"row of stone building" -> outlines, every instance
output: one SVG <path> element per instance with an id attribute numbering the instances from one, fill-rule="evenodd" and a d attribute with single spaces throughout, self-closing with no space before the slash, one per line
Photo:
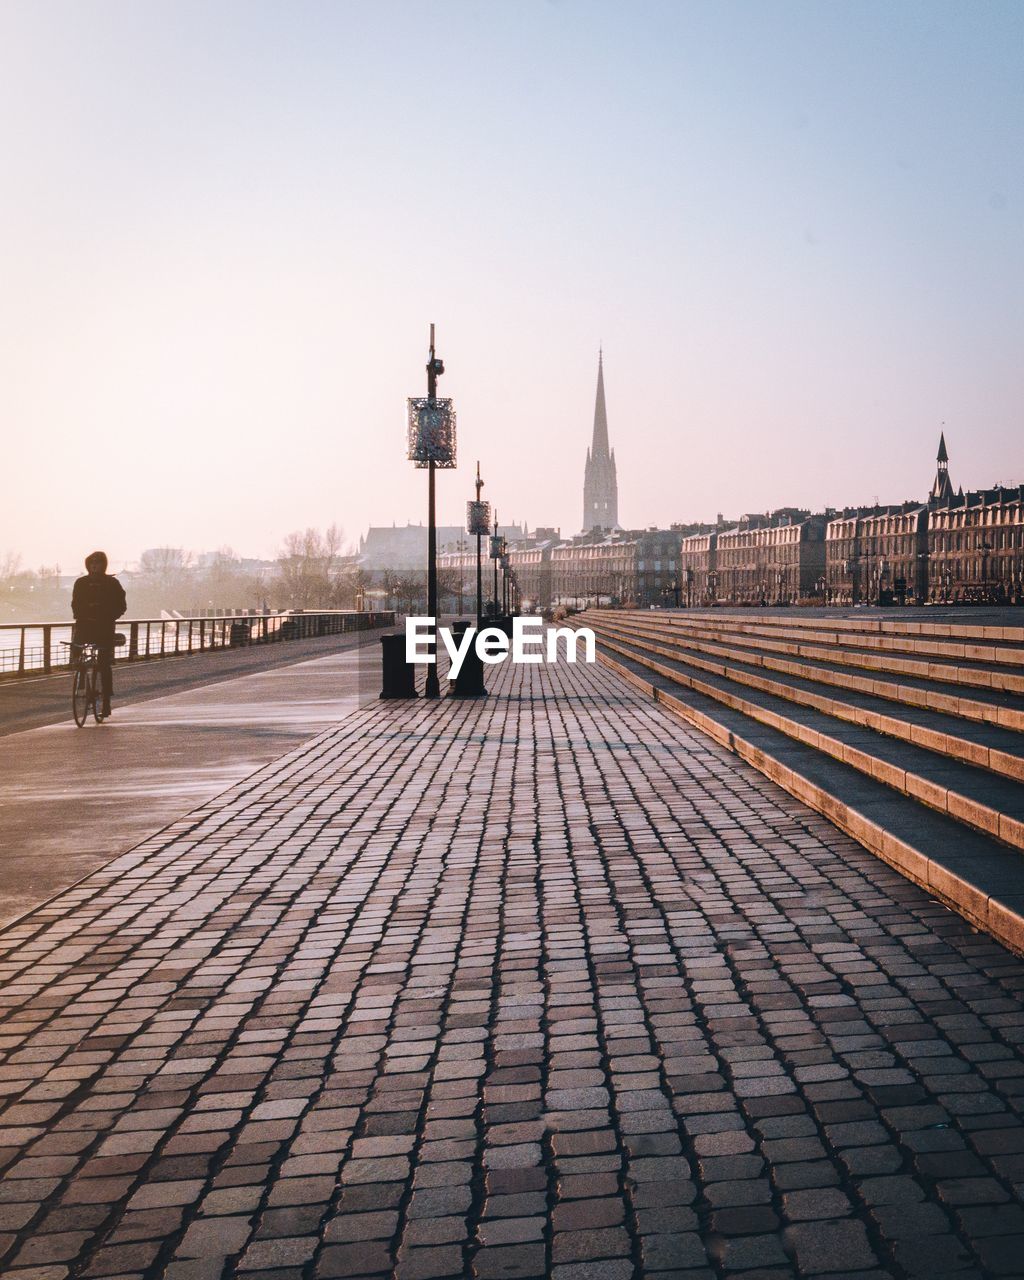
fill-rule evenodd
<path id="1" fill-rule="evenodd" d="M 951 495 L 947 501 L 855 508 L 818 514 L 788 511 L 744 519 L 736 528 L 692 535 L 681 540 L 680 573 L 696 603 L 787 604 L 811 600 L 825 604 L 1024 603 L 1024 485 L 1011 489 L 1000 487 Z"/>
<path id="2" fill-rule="evenodd" d="M 939 445 L 936 476 L 927 501 L 819 512 L 789 508 L 709 525 L 633 531 L 594 529 L 564 541 L 552 530 L 508 544 L 508 568 L 515 576 L 521 599 L 538 607 L 608 601 L 643 607 L 654 605 L 782 605 L 809 602 L 837 605 L 908 603 L 1024 603 L 1024 487 L 954 492 L 949 477 L 945 439 Z M 440 566 L 463 575 L 475 569 L 475 552 L 456 548 L 441 555 Z"/>
<path id="3" fill-rule="evenodd" d="M 582 606 L 589 603 L 620 603 L 641 606 L 679 602 L 678 578 L 681 531 L 655 529 L 644 531 L 593 531 L 565 540 L 549 535 L 521 540 L 507 545 L 506 560 L 524 610 L 536 607 L 544 610 L 557 605 Z M 454 581 L 475 581 L 476 551 L 451 546 L 440 553 L 437 562 L 449 585 Z M 492 596 L 491 561 L 487 562 L 484 579 L 486 596 Z"/>

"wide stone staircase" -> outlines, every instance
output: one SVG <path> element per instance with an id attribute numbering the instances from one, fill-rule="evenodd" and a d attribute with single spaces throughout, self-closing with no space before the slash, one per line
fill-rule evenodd
<path id="1" fill-rule="evenodd" d="M 572 621 L 595 630 L 600 660 L 676 715 L 740 755 L 936 897 L 1019 952 L 1024 952 L 1024 627 L 929 622 L 875 614 L 831 619 L 795 613 L 589 610 Z"/>

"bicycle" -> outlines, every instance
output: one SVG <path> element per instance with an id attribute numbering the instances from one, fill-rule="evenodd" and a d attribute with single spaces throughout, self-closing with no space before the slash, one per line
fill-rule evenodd
<path id="1" fill-rule="evenodd" d="M 75 725 L 84 728 L 90 709 L 97 723 L 103 722 L 102 703 L 99 672 L 99 647 L 92 643 L 78 643 L 63 641 L 69 647 L 73 678 L 72 691 L 72 709 Z"/>
<path id="2" fill-rule="evenodd" d="M 78 727 L 83 727 L 91 710 L 96 723 L 103 723 L 105 716 L 102 707 L 102 691 L 99 665 L 100 647 L 93 642 L 61 641 L 69 648 L 73 673 L 72 702 L 73 719 Z M 115 635 L 115 645 L 124 644 L 124 636 L 119 633 Z"/>

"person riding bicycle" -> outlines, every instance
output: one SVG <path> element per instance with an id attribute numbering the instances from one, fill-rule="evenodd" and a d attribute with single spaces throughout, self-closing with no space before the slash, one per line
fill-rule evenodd
<path id="1" fill-rule="evenodd" d="M 98 647 L 98 666 L 101 680 L 102 698 L 102 713 L 105 718 L 111 714 L 110 702 L 112 691 L 112 665 L 115 642 L 115 622 L 126 612 L 127 604 L 124 589 L 116 577 L 107 574 L 108 559 L 103 551 L 95 551 L 85 558 L 87 574 L 75 581 L 72 598 L 72 611 L 75 622 L 73 637 L 73 644 L 93 643 Z"/>

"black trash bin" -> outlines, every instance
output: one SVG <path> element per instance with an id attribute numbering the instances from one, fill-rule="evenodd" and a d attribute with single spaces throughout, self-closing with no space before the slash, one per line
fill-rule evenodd
<path id="1" fill-rule="evenodd" d="M 386 634 L 380 638 L 382 649 L 382 689 L 380 695 L 380 699 L 405 699 L 417 697 L 415 682 L 415 665 L 406 661 L 405 654 L 405 633 Z"/>
<path id="2" fill-rule="evenodd" d="M 251 624 L 247 621 L 234 621 L 231 623 L 229 641 L 230 647 L 235 647 L 244 645 L 248 645 L 251 641 Z"/>
<path id="3" fill-rule="evenodd" d="M 450 696 L 458 698 L 469 698 L 485 696 L 487 692 L 484 683 L 483 664 L 478 655 L 474 641 L 466 654 L 458 676 L 451 684 Z M 465 621 L 458 621 L 452 628 L 452 635 L 457 644 L 461 644 L 465 632 L 472 624 Z"/>

